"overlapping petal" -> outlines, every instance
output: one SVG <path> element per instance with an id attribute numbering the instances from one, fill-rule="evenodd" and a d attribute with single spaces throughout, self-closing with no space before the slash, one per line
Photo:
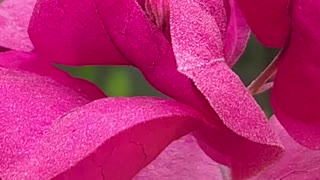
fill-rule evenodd
<path id="1" fill-rule="evenodd" d="M 0 35 L 1 33 L 0 40 L 0 52 L 6 48 L 11 49 L 27 51 L 31 51 L 33 48 L 32 44 L 27 33 L 27 30 L 30 18 L 32 14 L 33 8 L 37 0 L 4 0 L 0 5 Z"/>
<path id="2" fill-rule="evenodd" d="M 279 148 L 279 144 L 274 143 L 272 138 L 265 138 L 264 144 L 261 138 L 254 135 L 255 141 L 251 140 L 251 141 L 241 136 L 237 136 L 229 129 L 222 127 L 215 127 L 203 126 L 194 133 L 195 137 L 198 139 L 200 147 L 213 159 L 217 162 L 225 165 L 230 167 L 233 179 L 237 179 L 242 180 L 255 175 L 280 158 L 282 153 L 283 149 Z"/>
<path id="3" fill-rule="evenodd" d="M 207 179 L 224 180 L 228 180 L 231 178 L 230 174 L 230 170 L 224 166 L 212 161 L 201 149 L 198 145 L 194 137 L 188 134 L 187 136 L 173 142 L 151 163 L 136 175 L 135 178 L 137 180 L 155 180 L 159 179 L 164 180 L 175 180 L 186 179 L 190 180 Z"/>
<path id="4" fill-rule="evenodd" d="M 270 123 L 277 133 L 283 143 L 286 150 L 283 157 L 277 162 L 265 171 L 260 174 L 251 180 L 259 180 L 280 179 L 284 179 L 293 180 L 297 179 L 301 180 L 316 179 L 320 178 L 320 150 L 311 150 L 299 144 L 292 139 L 276 118 L 277 117 L 273 116 L 270 121 Z"/>
<path id="5" fill-rule="evenodd" d="M 70 75 L 63 71 L 56 68 L 50 64 L 41 60 L 38 55 L 34 53 L 15 51 L 0 52 L 0 66 L 11 69 L 27 71 L 30 72 L 45 76 L 49 76 L 53 79 L 57 80 L 62 83 L 66 86 L 79 90 L 88 96 L 88 98 L 92 100 L 105 97 L 105 95 L 97 86 L 90 82 L 83 79 L 76 78 L 72 78 Z"/>
<path id="6" fill-rule="evenodd" d="M 37 56 L 29 53 L 15 52 L 0 53 L 1 73 L 0 83 L 1 103 L 0 110 L 1 120 L 0 143 L 1 147 L 0 160 L 0 177 L 4 179 L 48 179 L 52 178 L 59 179 L 78 178 L 85 179 L 110 177 L 114 179 L 124 179 L 132 177 L 154 159 L 172 141 L 192 131 L 201 125 L 204 118 L 200 113 L 185 105 L 172 101 L 150 98 L 106 98 L 93 101 L 80 89 L 76 85 L 79 81 L 69 82 L 67 86 L 61 76 L 43 75 L 36 73 L 45 73 L 38 68 L 32 69 L 29 63 L 37 63 Z"/>
<path id="7" fill-rule="evenodd" d="M 250 153 L 255 157 L 243 162 L 236 158 L 241 156 L 235 152 L 227 154 L 218 150 L 223 156 L 210 156 L 216 159 L 232 159 L 231 164 L 224 161 L 220 161 L 235 168 L 239 172 L 242 168 L 253 167 L 253 164 L 260 168 L 257 169 L 250 169 L 243 174 L 239 174 L 239 178 L 249 176 L 255 174 L 261 168 L 266 166 L 271 162 L 277 159 L 282 150 L 277 139 L 267 125 L 267 121 L 263 114 L 253 99 L 245 89 L 240 80 L 229 68 L 225 62 L 218 62 L 211 64 L 203 69 L 199 69 L 195 68 L 196 74 L 201 75 L 197 79 L 193 77 L 192 81 L 185 75 L 177 71 L 177 63 L 175 57 L 177 57 L 173 52 L 172 46 L 162 33 L 148 18 L 143 10 L 136 1 L 130 0 L 104 1 L 98 0 L 96 1 L 83 1 L 81 5 L 90 7 L 94 4 L 94 12 L 95 16 L 89 16 L 99 20 L 105 26 L 104 30 L 114 45 L 126 59 L 131 64 L 140 69 L 148 81 L 159 90 L 181 102 L 191 106 L 202 112 L 209 119 L 204 119 L 210 126 L 215 127 L 221 132 L 223 132 L 236 139 L 243 137 L 244 144 L 248 144 L 252 147 L 256 146 Z M 213 56 L 224 59 L 223 40 L 221 32 L 225 31 L 221 27 L 227 28 L 227 20 L 217 23 L 212 20 L 212 16 L 205 11 L 206 5 L 201 13 L 206 12 L 209 21 L 212 26 L 206 27 L 208 31 L 212 31 L 218 34 L 208 34 L 209 39 L 202 44 L 207 48 L 199 48 L 191 54 L 187 53 L 183 54 L 186 50 L 174 49 L 178 53 L 178 61 L 181 53 L 185 59 L 191 61 L 187 65 L 191 67 L 198 64 L 192 57 L 193 55 L 201 59 L 199 62 L 215 60 L 210 53 L 217 53 Z M 40 28 L 36 26 L 42 17 L 43 20 L 54 15 L 50 13 L 52 8 L 56 7 L 55 0 L 38 1 L 37 7 L 39 14 L 34 14 L 30 34 L 36 47 L 44 42 L 44 35 L 37 37 L 36 30 Z M 258 162 L 254 160 L 267 151 L 272 152 L 270 161 L 262 162 Z M 73 7 L 71 2 L 60 2 L 59 6 L 80 12 L 77 8 Z M 238 150 L 231 145 L 226 141 L 220 141 L 223 150 L 229 148 L 234 151 Z M 211 107 L 216 108 L 226 125 L 225 127 Z M 207 77 L 207 83 L 215 89 L 211 91 L 208 86 L 202 84 L 205 82 L 202 78 Z M 204 143 L 212 148 L 215 148 L 209 140 L 203 139 Z M 39 54 L 47 54 L 46 50 L 39 49 Z M 243 107 L 251 106 L 248 111 L 242 111 Z M 191 47 L 197 46 L 193 40 Z M 209 98 L 210 106 L 204 95 Z M 223 93 L 226 89 L 231 92 Z M 228 99 L 222 102 L 223 97 Z M 249 152 L 242 150 L 243 154 Z M 79 21 L 82 22 L 86 22 L 86 19 Z M 198 89 L 194 86 L 194 81 Z M 214 104 L 216 100 L 219 104 Z M 204 33 L 202 31 L 195 33 Z M 211 35 L 217 36 L 212 38 Z M 57 12 L 55 8 L 53 12 Z"/>
<path id="8" fill-rule="evenodd" d="M 0 104 L 0 175 L 1 179 L 5 170 L 11 168 L 15 163 L 19 162 L 30 155 L 30 150 L 52 124 L 55 119 L 62 115 L 67 111 L 91 101 L 89 97 L 81 92 L 81 89 L 73 89 L 72 84 L 66 86 L 49 77 L 37 75 L 33 73 L 9 69 L 1 67 L 0 70 L 0 94 L 1 92 Z"/>
<path id="9" fill-rule="evenodd" d="M 63 116 L 60 116 L 31 151 L 32 155 L 30 157 L 23 159 L 12 168 L 8 169 L 2 176 L 6 178 L 29 179 L 49 179 L 55 177 L 55 179 L 90 179 L 94 178 L 101 179 L 105 178 L 110 179 L 130 179 L 140 170 L 153 160 L 170 142 L 188 133 L 199 126 L 202 122 L 197 118 L 203 118 L 199 113 L 188 107 L 172 101 L 158 99 L 144 98 L 107 98 L 97 100 L 78 108 L 74 109 Z"/>
<path id="10" fill-rule="evenodd" d="M 108 35 L 108 30 L 100 16 L 101 16 L 97 10 L 97 5 L 94 0 L 82 1 L 65 1 L 47 0 L 37 2 L 30 24 L 29 31 L 30 37 L 35 47 L 44 59 L 53 62 L 70 65 L 118 64 L 128 64 L 128 63 L 113 44 Z"/>
<path id="11" fill-rule="evenodd" d="M 208 111 L 211 109 L 209 105 L 199 92 L 193 86 L 192 82 L 185 76 L 177 72 L 174 56 L 171 45 L 167 40 L 162 33 L 147 17 L 138 3 L 132 0 L 128 1 L 122 0 L 105 2 L 101 0 L 95 0 L 96 9 L 92 10 L 96 16 L 92 16 L 103 23 L 106 27 L 105 32 L 107 32 L 115 46 L 126 58 L 129 62 L 141 70 L 145 77 L 154 87 L 168 95 L 184 103 L 200 107 Z M 43 36 L 38 36 L 37 29 L 45 27 L 38 23 L 54 16 L 55 8 L 58 7 L 55 1 L 51 0 L 47 1 L 38 1 L 37 6 L 39 10 L 39 14 L 34 14 L 32 22 L 33 25 L 29 28 L 30 35 L 36 47 L 47 43 L 47 35 L 52 36 L 54 32 L 50 33 L 50 31 L 44 29 Z M 73 9 L 75 14 L 79 14 L 81 4 L 75 7 L 71 1 L 65 1 L 59 5 L 69 9 Z M 47 49 L 38 49 L 38 53 L 54 57 L 53 53 L 46 53 Z M 84 1 L 80 3 L 87 3 L 92 4 L 94 1 Z M 100 17 L 95 14 L 99 12 Z M 85 19 L 80 21 L 86 22 Z M 67 51 L 66 48 L 61 50 Z M 91 6 L 83 4 L 83 6 Z M 75 19 L 71 19 L 73 23 Z M 57 21 L 60 23 L 60 19 Z"/>
<path id="12" fill-rule="evenodd" d="M 266 46 L 279 48 L 284 47 L 290 35 L 291 23 L 289 14 L 289 10 L 290 0 L 270 0 L 266 1 L 256 0 L 236 0 L 238 3 L 249 25 L 259 41 Z"/>
<path id="13" fill-rule="evenodd" d="M 250 34 L 250 30 L 235 0 L 229 0 L 230 12 L 230 14 L 227 28 L 225 37 L 223 41 L 224 46 L 223 53 L 224 51 L 225 62 L 230 66 L 232 66 L 237 62 L 244 51 Z"/>
<path id="14" fill-rule="evenodd" d="M 243 137 L 242 138 L 235 136 L 230 137 L 232 132 L 221 128 L 220 133 L 225 137 L 229 137 L 234 143 L 247 144 L 239 148 L 237 152 L 227 151 L 232 148 L 221 145 L 214 150 L 230 156 L 229 162 L 221 161 L 233 168 L 234 177 L 243 178 L 250 176 L 250 173 L 256 173 L 264 167 L 262 164 L 268 164 L 277 159 L 281 150 L 278 146 L 280 144 L 270 127 L 268 127 L 267 119 L 260 108 L 241 81 L 232 71 L 225 62 L 224 55 L 222 50 L 223 46 L 219 29 L 211 26 L 217 24 L 220 19 L 209 16 L 196 1 L 187 1 L 181 2 L 173 0 L 171 6 L 172 19 L 171 27 L 172 41 L 173 47 L 177 61 L 179 71 L 186 75 L 193 80 L 198 89 L 203 93 L 223 123 L 235 133 Z M 216 131 L 212 131 L 210 136 L 209 130 L 205 130 L 201 133 L 207 134 L 204 142 L 208 143 L 211 147 L 221 143 L 211 144 L 210 139 Z M 252 154 L 258 155 L 261 159 L 253 158 Z M 251 150 L 262 154 L 252 153 L 247 153 Z M 217 157 L 217 153 L 208 153 Z M 250 146 L 250 150 L 246 149 Z M 237 154 L 242 151 L 242 154 Z"/>
<path id="15" fill-rule="evenodd" d="M 319 72 L 320 66 L 319 60 L 320 36 L 318 31 L 320 27 L 319 19 L 320 17 L 319 12 L 320 2 L 314 1 L 292 0 L 291 5 L 292 33 L 290 42 L 288 46 L 279 57 L 279 66 L 274 83 L 274 87 L 272 93 L 272 103 L 276 116 L 292 137 L 298 142 L 307 147 L 314 149 L 320 149 L 320 112 L 318 108 L 320 100 Z"/>

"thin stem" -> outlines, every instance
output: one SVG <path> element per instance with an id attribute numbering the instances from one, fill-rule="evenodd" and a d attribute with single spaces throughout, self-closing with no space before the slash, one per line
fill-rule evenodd
<path id="1" fill-rule="evenodd" d="M 264 92 L 272 88 L 273 86 L 273 82 L 268 82 L 263 85 L 261 87 L 257 92 L 254 92 L 256 93 L 251 95 L 254 95 L 259 94 Z"/>
<path id="2" fill-rule="evenodd" d="M 249 92 L 253 95 L 260 93 L 261 93 L 261 89 L 263 85 L 264 86 L 267 81 L 274 76 L 277 70 L 279 60 L 278 62 L 278 58 L 279 59 L 277 55 L 273 60 L 263 72 L 254 80 L 251 83 L 248 87 Z"/>

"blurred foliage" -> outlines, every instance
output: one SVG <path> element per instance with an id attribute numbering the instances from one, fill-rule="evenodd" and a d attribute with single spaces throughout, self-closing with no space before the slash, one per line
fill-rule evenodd
<path id="1" fill-rule="evenodd" d="M 108 96 L 160 96 L 164 97 L 165 96 L 156 90 L 145 80 L 143 76 L 136 68 L 124 66 L 92 66 L 76 67 L 58 66 L 67 71 L 71 74 L 76 77 L 84 78 L 96 84 L 105 91 Z M 240 59 L 233 69 L 240 77 L 247 86 L 250 82 L 256 78 L 271 61 L 278 51 L 274 49 L 268 49 L 264 47 L 256 41 L 256 39 L 252 36 L 249 41 L 247 48 L 245 52 Z M 269 101 L 269 91 L 264 93 L 260 94 L 255 97 L 258 102 L 264 110 L 269 117 L 272 113 Z"/>

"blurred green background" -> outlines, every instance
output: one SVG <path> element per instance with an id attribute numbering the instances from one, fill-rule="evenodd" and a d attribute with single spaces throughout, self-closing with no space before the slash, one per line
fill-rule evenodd
<path id="1" fill-rule="evenodd" d="M 98 85 L 101 89 L 105 91 L 108 96 L 165 96 L 159 92 L 149 85 L 141 74 L 137 69 L 131 67 L 123 66 L 96 66 L 74 67 L 61 66 L 62 69 L 67 70 L 71 74 L 76 77 L 84 78 Z M 251 36 L 247 47 L 245 52 L 240 59 L 233 69 L 240 77 L 247 86 L 253 80 L 254 80 L 271 61 L 278 51 L 277 49 L 269 49 L 264 47 L 258 43 L 254 36 Z M 268 116 L 272 115 L 272 111 L 270 107 L 269 96 L 269 91 L 255 96 L 256 99 Z"/>

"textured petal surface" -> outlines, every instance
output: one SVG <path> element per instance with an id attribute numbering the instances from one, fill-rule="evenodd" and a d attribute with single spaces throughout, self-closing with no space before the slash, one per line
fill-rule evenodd
<path id="1" fill-rule="evenodd" d="M 230 170 L 224 166 L 212 161 L 201 149 L 197 144 L 196 140 L 191 135 L 187 135 L 187 136 L 173 142 L 151 163 L 135 176 L 135 180 L 179 180 L 184 179 L 193 180 L 206 179 L 223 180 L 227 180 L 231 179 Z"/>
<path id="2" fill-rule="evenodd" d="M 256 135 L 253 135 L 254 138 L 261 138 L 256 141 L 251 141 L 247 139 L 240 136 L 236 136 L 231 130 L 224 128 L 219 127 L 215 127 L 203 126 L 201 129 L 197 130 L 194 134 L 197 139 L 198 139 L 200 147 L 213 159 L 217 162 L 225 165 L 231 168 L 232 175 L 233 179 L 237 179 L 241 180 L 255 175 L 279 159 L 284 149 L 279 148 L 279 145 L 274 143 L 274 140 L 270 138 L 265 138 L 264 140 L 260 137 L 256 137 Z"/>
<path id="3" fill-rule="evenodd" d="M 276 116 L 291 136 L 297 141 L 303 145 L 313 149 L 320 149 L 320 113 L 319 109 L 320 103 L 320 87 L 319 85 L 320 81 L 319 77 L 320 63 L 319 59 L 320 39 L 319 28 L 320 30 L 320 15 L 319 11 L 320 5 L 319 1 L 292 0 L 291 4 L 291 15 L 293 26 L 293 30 L 291 40 L 287 49 L 285 49 L 279 58 L 280 63 L 277 72 L 272 93 L 272 103 Z"/>
<path id="4" fill-rule="evenodd" d="M 34 6 L 37 0 L 4 0 L 0 5 L 0 48 L 1 50 L 1 46 L 4 47 L 17 50 L 30 51 L 34 48 L 29 38 L 27 31 L 28 26 L 29 22 L 32 12 Z"/>
<path id="5" fill-rule="evenodd" d="M 284 46 L 288 39 L 290 34 L 291 24 L 288 7 L 289 7 L 290 0 L 269 0 L 265 1 L 259 0 L 236 0 L 238 3 L 246 19 L 252 30 L 255 34 L 258 40 L 263 44 L 270 47 L 275 47 L 280 48 Z"/>
<path id="6" fill-rule="evenodd" d="M 89 99 L 93 99 L 92 100 L 105 97 L 105 95 L 102 90 L 100 90 L 97 86 L 90 82 L 83 79 L 73 78 L 65 72 L 55 67 L 39 58 L 37 54 L 24 52 L 14 51 L 8 51 L 6 52 L 0 53 L 0 66 L 7 68 L 32 72 L 40 75 L 49 76 L 63 84 L 72 88 L 80 90 L 82 93 L 87 95 Z"/>
<path id="7" fill-rule="evenodd" d="M 211 108 L 203 96 L 194 86 L 192 82 L 184 75 L 178 72 L 171 44 L 157 27 L 150 21 L 136 1 L 118 0 L 112 0 L 107 2 L 103 0 L 96 0 L 97 10 L 100 14 L 103 21 L 109 33 L 110 37 L 116 46 L 128 60 L 132 64 L 142 71 L 145 77 L 155 88 L 179 101 L 207 112 L 211 111 Z"/>
<path id="8" fill-rule="evenodd" d="M 6 179 L 49 179 L 55 176 L 55 179 L 130 179 L 139 171 L 158 156 L 162 150 L 174 140 L 179 138 L 187 134 L 198 127 L 202 123 L 198 118 L 203 118 L 200 114 L 189 107 L 176 102 L 158 99 L 144 98 L 107 98 L 94 101 L 86 105 L 72 111 L 64 116 L 58 118 L 56 122 L 32 151 L 32 156 L 26 159 L 13 168 L 8 170 L 3 176 Z"/>
<path id="9" fill-rule="evenodd" d="M 0 152 L 0 177 L 2 178 L 3 173 L 7 170 L 15 166 L 15 164 L 30 156 L 30 151 L 34 146 L 36 142 L 40 139 L 52 124 L 55 119 L 62 115 L 67 111 L 91 101 L 91 99 L 79 89 L 74 89 L 73 84 L 69 84 L 69 86 L 64 85 L 53 79 L 47 76 L 40 76 L 33 73 L 14 70 L 0 67 Z"/>
<path id="10" fill-rule="evenodd" d="M 307 148 L 302 146 L 296 142 L 292 139 L 274 116 L 270 119 L 270 123 L 277 132 L 279 136 L 285 147 L 286 151 L 280 161 L 273 165 L 268 169 L 252 179 L 253 180 L 268 180 L 272 179 L 293 180 L 313 180 L 320 179 L 320 150 L 311 150 Z"/>
<path id="11" fill-rule="evenodd" d="M 78 1 L 66 0 L 68 1 L 46 0 L 39 0 L 36 5 L 32 18 L 30 22 L 29 33 L 31 39 L 40 55 L 52 62 L 70 65 L 112 64 L 129 64 L 118 51 L 109 38 L 108 34 L 108 30 L 102 20 L 98 11 L 94 0 Z"/>
<path id="12" fill-rule="evenodd" d="M 230 8 L 230 15 L 225 38 L 223 42 L 224 42 L 224 48 L 223 50 L 226 63 L 230 66 L 233 66 L 238 60 L 244 51 L 250 34 L 250 30 L 235 0 L 229 0 Z"/>
<path id="13" fill-rule="evenodd" d="M 202 134 L 202 141 L 209 147 L 203 149 L 213 148 L 214 150 L 206 151 L 213 158 L 221 159 L 220 162 L 232 167 L 233 173 L 233 177 L 241 179 L 256 174 L 266 166 L 276 160 L 281 152 L 280 143 L 268 124 L 265 115 L 236 74 L 233 73 L 224 60 L 222 38 L 218 26 L 220 19 L 209 16 L 197 1 L 179 1 L 172 0 L 171 9 L 171 34 L 172 42 L 179 70 L 193 80 L 197 88 L 202 92 L 225 125 L 233 131 L 219 126 L 222 129 L 212 130 L 207 126 L 198 134 Z M 217 135 L 233 140 L 227 144 L 222 141 L 216 139 L 212 140 L 213 137 L 217 137 Z M 235 151 L 237 144 L 245 144 Z M 233 132 L 240 136 L 235 136 L 232 132 Z M 212 151 L 218 151 L 219 153 Z"/>

